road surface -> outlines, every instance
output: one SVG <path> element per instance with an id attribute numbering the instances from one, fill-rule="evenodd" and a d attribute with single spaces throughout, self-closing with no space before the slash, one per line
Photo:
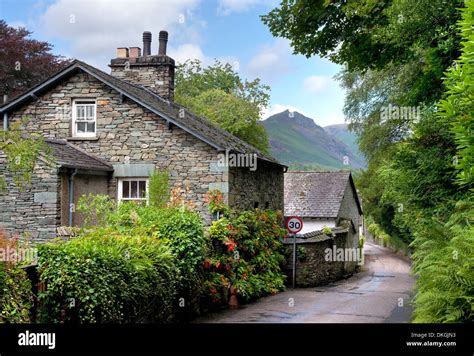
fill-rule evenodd
<path id="1" fill-rule="evenodd" d="M 236 310 L 228 310 L 210 314 L 197 320 L 196 322 L 213 323 L 251 323 L 255 322 L 266 323 L 400 323 L 409 322 L 411 317 L 411 309 L 410 302 L 414 281 L 410 273 L 410 264 L 408 259 L 392 253 L 387 249 L 366 241 L 364 249 L 365 257 L 365 263 L 360 272 L 352 277 L 322 287 L 290 289 L 278 294 L 260 299 L 253 303 L 242 306 Z"/>

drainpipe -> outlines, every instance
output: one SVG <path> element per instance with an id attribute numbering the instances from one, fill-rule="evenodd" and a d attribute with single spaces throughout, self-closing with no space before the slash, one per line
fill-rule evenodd
<path id="1" fill-rule="evenodd" d="M 72 227 L 73 215 L 73 211 L 72 207 L 74 194 L 74 178 L 77 173 L 77 169 L 75 169 L 73 173 L 69 176 L 69 224 L 67 224 L 71 227 Z"/>
<path id="2" fill-rule="evenodd" d="M 3 130 L 6 131 L 8 130 L 8 113 L 5 112 L 3 115 Z"/>

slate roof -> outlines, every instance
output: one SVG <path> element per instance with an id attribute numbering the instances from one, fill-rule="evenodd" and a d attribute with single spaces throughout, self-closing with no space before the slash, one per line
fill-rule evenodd
<path id="1" fill-rule="evenodd" d="M 104 161 L 63 140 L 46 139 L 45 141 L 51 150 L 51 154 L 55 163 L 56 163 L 63 168 L 74 168 L 87 170 L 106 171 L 113 172 L 113 166 Z"/>
<path id="2" fill-rule="evenodd" d="M 295 215 L 301 217 L 330 218 L 336 218 L 338 215 L 345 189 L 349 182 L 352 186 L 360 214 L 362 212 L 353 181 L 350 172 L 287 172 L 284 177 L 284 194 L 285 216 L 290 216 Z"/>
<path id="3" fill-rule="evenodd" d="M 8 112 L 25 102 L 33 99 L 36 94 L 46 90 L 68 76 L 74 75 L 78 71 L 82 71 L 87 73 L 116 90 L 123 96 L 132 100 L 161 116 L 168 121 L 207 143 L 220 151 L 228 150 L 239 153 L 256 154 L 258 158 L 267 161 L 286 167 L 271 157 L 207 120 L 194 114 L 183 107 L 173 102 L 166 100 L 149 90 L 141 86 L 137 86 L 108 74 L 84 62 L 75 59 L 71 64 L 40 84 L 20 96 L 0 107 L 0 113 Z"/>

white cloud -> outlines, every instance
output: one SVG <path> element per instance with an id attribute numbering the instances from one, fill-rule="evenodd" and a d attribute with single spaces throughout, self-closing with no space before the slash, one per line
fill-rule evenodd
<path id="1" fill-rule="evenodd" d="M 272 82 L 283 74 L 289 71 L 289 64 L 292 52 L 289 41 L 284 39 L 279 38 L 271 45 L 266 45 L 260 49 L 258 53 L 251 59 L 245 71 L 250 80 L 257 77 L 263 80 L 267 84 Z"/>
<path id="2" fill-rule="evenodd" d="M 265 119 L 275 114 L 279 113 L 283 111 L 288 110 L 291 112 L 297 112 L 301 114 L 310 117 L 301 109 L 291 105 L 277 104 L 273 104 L 268 107 L 262 111 L 261 115 L 261 119 Z"/>
<path id="3" fill-rule="evenodd" d="M 208 62 L 209 60 L 204 54 L 199 46 L 192 44 L 188 43 L 175 47 L 170 47 L 168 51 L 169 56 L 175 59 L 176 63 L 179 64 L 183 63 L 189 59 L 197 59 L 204 63 Z"/>
<path id="4" fill-rule="evenodd" d="M 325 91 L 330 87 L 333 82 L 332 78 L 328 76 L 322 76 L 314 75 L 308 77 L 304 79 L 303 86 L 306 91 L 313 93 L 321 93 Z"/>
<path id="5" fill-rule="evenodd" d="M 219 0 L 218 11 L 217 9 L 218 14 L 223 15 L 228 15 L 235 12 L 244 12 L 258 5 L 263 5 L 269 7 L 275 7 L 279 4 L 277 0 Z"/>
<path id="6" fill-rule="evenodd" d="M 90 0 L 86 1 L 58 0 L 46 8 L 39 20 L 36 31 L 44 35 L 68 42 L 70 47 L 68 51 L 76 58 L 85 60 L 93 64 L 100 62 L 100 67 L 105 68 L 110 58 L 114 57 L 116 47 L 142 46 L 142 31 L 151 31 L 153 35 L 152 42 L 152 53 L 157 53 L 159 30 L 165 30 L 169 31 L 169 47 L 175 47 L 178 52 L 183 53 L 192 50 L 188 47 L 179 49 L 179 44 L 188 43 L 194 43 L 193 47 L 198 47 L 200 36 L 199 30 L 207 24 L 195 19 L 193 12 L 199 0 L 155 1 L 137 0 L 133 1 L 121 0 Z M 194 48 L 191 52 L 195 55 L 199 54 L 200 49 Z"/>

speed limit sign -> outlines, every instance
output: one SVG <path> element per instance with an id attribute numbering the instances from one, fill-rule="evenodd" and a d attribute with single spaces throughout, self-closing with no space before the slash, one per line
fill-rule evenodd
<path id="1" fill-rule="evenodd" d="M 301 218 L 293 216 L 294 217 L 289 217 L 286 222 L 286 227 L 289 233 L 294 234 L 295 234 L 301 231 L 303 227 L 303 222 Z"/>

